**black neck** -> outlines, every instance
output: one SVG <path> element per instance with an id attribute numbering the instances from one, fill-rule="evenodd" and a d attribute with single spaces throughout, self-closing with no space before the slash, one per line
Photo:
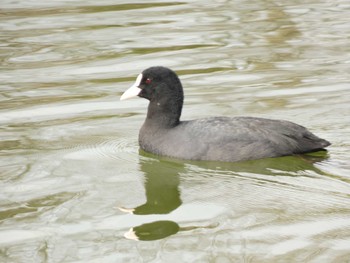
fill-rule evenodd
<path id="1" fill-rule="evenodd" d="M 149 103 L 146 121 L 147 124 L 156 125 L 161 128 L 169 128 L 179 125 L 183 101 L 179 98 L 177 101 L 173 99 L 168 101 L 152 101 Z"/>

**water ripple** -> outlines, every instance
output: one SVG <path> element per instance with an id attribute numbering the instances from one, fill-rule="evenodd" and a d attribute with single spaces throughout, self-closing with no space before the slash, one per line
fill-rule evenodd
<path id="1" fill-rule="evenodd" d="M 78 146 L 73 149 L 69 150 L 69 152 L 64 155 L 64 159 L 85 160 L 97 160 L 95 159 L 104 160 L 113 159 L 126 162 L 131 162 L 135 159 L 135 155 L 138 155 L 138 145 L 134 142 L 124 138 L 120 138 L 118 139 L 112 139 L 104 141 L 94 144 L 86 146 L 87 145 Z"/>

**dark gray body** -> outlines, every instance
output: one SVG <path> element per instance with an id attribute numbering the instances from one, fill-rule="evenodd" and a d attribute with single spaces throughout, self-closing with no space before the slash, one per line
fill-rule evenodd
<path id="1" fill-rule="evenodd" d="M 182 159 L 233 162 L 248 160 L 282 156 L 305 153 L 319 150 L 331 144 L 329 142 L 316 136 L 310 132 L 304 127 L 288 121 L 249 117 L 237 117 L 233 118 L 225 117 L 214 117 L 189 121 L 181 121 L 177 126 L 170 128 L 165 128 L 158 124 L 146 120 L 140 131 L 139 138 L 139 143 L 141 148 L 146 151 L 154 154 Z"/>

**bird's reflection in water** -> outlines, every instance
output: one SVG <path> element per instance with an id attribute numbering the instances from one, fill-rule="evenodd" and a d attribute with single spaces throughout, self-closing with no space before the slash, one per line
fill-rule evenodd
<path id="1" fill-rule="evenodd" d="M 184 171 L 184 166 L 179 164 L 169 162 L 159 161 L 155 159 L 146 159 L 140 161 L 140 169 L 144 172 L 145 176 L 144 184 L 146 195 L 146 203 L 133 209 L 133 214 L 141 215 L 158 214 L 167 214 L 179 207 L 182 202 L 180 198 L 179 183 L 179 173 Z"/>
<path id="2" fill-rule="evenodd" d="M 311 155 L 290 156 L 278 158 L 274 158 L 236 163 L 208 162 L 183 162 L 172 159 L 155 157 L 147 153 L 141 152 L 140 161 L 140 170 L 144 172 L 145 177 L 144 184 L 146 196 L 146 202 L 143 204 L 134 208 L 120 208 L 121 211 L 128 212 L 137 215 L 152 215 L 156 214 L 160 215 L 168 214 L 181 206 L 182 202 L 180 196 L 179 183 L 180 185 L 180 174 L 188 172 L 186 166 L 193 165 L 207 171 L 214 170 L 229 171 L 238 175 L 245 172 L 266 175 L 276 175 L 276 170 L 278 175 L 294 175 L 300 171 L 312 170 L 320 174 L 324 173 L 315 167 L 314 163 L 327 159 L 327 152 L 322 152 Z M 173 235 L 181 231 L 191 230 L 199 227 L 196 226 L 180 227 L 177 223 L 169 220 L 161 220 L 147 223 L 131 228 L 124 236 L 129 239 L 141 240 L 148 241 L 160 239 Z M 218 225 L 210 225 L 203 228 L 212 228 Z"/>
<path id="3" fill-rule="evenodd" d="M 144 173 L 145 177 L 144 184 L 146 195 L 146 203 L 131 209 L 127 208 L 121 208 L 119 209 L 125 212 L 130 212 L 136 215 L 167 214 L 178 208 L 182 203 L 180 198 L 179 183 L 180 181 L 179 174 L 184 171 L 184 165 L 179 163 L 169 162 L 151 158 L 140 158 L 140 168 Z M 172 221 L 166 220 L 162 220 L 144 224 L 134 227 L 124 235 L 126 238 L 140 240 L 157 240 L 177 233 L 180 229 L 179 225 Z"/>

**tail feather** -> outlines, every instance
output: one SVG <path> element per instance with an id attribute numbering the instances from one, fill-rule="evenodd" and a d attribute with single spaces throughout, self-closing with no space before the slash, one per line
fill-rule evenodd
<path id="1" fill-rule="evenodd" d="M 302 139 L 299 145 L 298 150 L 301 150 L 297 153 L 302 153 L 313 152 L 321 150 L 326 150 L 324 149 L 332 144 L 328 141 L 324 139 L 320 138 L 309 132 L 305 134 L 304 134 Z"/>

